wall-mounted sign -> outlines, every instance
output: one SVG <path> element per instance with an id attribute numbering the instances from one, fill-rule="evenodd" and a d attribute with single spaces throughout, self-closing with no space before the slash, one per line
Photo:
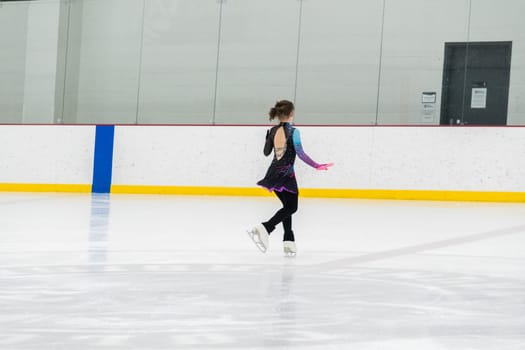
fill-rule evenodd
<path id="1" fill-rule="evenodd" d="M 426 103 L 428 104 L 423 104 L 422 109 L 422 111 L 421 122 L 426 123 L 430 123 L 434 122 L 435 116 L 435 111 L 436 111 L 434 103 Z"/>
<path id="2" fill-rule="evenodd" d="M 434 123 L 436 108 L 435 108 L 437 92 L 422 92 L 422 97 L 421 122 L 426 123 Z"/>
<path id="3" fill-rule="evenodd" d="M 423 92 L 422 95 L 422 102 L 423 104 L 428 103 L 436 103 L 436 99 L 437 93 L 435 92 Z"/>
<path id="4" fill-rule="evenodd" d="M 471 108 L 474 109 L 485 109 L 486 107 L 487 95 L 487 88 L 483 87 L 485 88 L 472 88 Z"/>

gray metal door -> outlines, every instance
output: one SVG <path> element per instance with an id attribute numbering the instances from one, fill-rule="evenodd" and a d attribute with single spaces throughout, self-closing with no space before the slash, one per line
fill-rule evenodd
<path id="1" fill-rule="evenodd" d="M 512 42 L 471 42 L 469 43 L 445 43 L 445 57 L 443 77 L 441 118 L 441 124 L 490 125 L 507 125 L 508 98 L 509 88 Z"/>

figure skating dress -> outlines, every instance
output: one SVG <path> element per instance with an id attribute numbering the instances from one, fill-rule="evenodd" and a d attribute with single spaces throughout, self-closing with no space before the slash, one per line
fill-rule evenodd
<path id="1" fill-rule="evenodd" d="M 265 177 L 256 184 L 269 190 L 270 192 L 275 191 L 280 192 L 285 191 L 293 193 L 298 193 L 298 187 L 295 174 L 294 167 L 296 156 L 312 167 L 316 168 L 320 165 L 312 160 L 304 151 L 301 142 L 299 130 L 295 128 L 289 123 L 282 123 L 270 129 L 267 133 L 264 152 L 267 157 L 274 149 L 274 158 L 266 173 Z M 284 147 L 279 148 L 274 145 L 275 135 L 280 128 L 283 128 L 286 140 Z"/>

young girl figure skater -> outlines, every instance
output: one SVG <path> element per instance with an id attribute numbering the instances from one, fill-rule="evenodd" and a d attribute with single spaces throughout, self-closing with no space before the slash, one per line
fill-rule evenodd
<path id="1" fill-rule="evenodd" d="M 273 217 L 249 230 L 248 233 L 258 248 L 264 253 L 269 249 L 269 236 L 278 224 L 282 222 L 284 230 L 283 247 L 286 256 L 295 256 L 297 251 L 294 234 L 292 228 L 292 216 L 297 210 L 299 193 L 295 175 L 294 166 L 296 155 L 307 164 L 318 170 L 327 170 L 333 163 L 320 164 L 311 159 L 303 150 L 299 130 L 292 126 L 294 115 L 294 106 L 292 102 L 285 100 L 281 100 L 269 111 L 270 121 L 278 118 L 280 123 L 267 131 L 263 155 L 268 156 L 274 150 L 274 156 L 265 176 L 257 184 L 276 194 L 283 206 Z"/>

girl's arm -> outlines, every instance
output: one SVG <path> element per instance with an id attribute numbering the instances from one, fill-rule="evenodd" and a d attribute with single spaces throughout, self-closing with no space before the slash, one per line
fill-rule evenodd
<path id="1" fill-rule="evenodd" d="M 313 160 L 305 153 L 301 142 L 300 133 L 298 129 L 295 129 L 293 133 L 293 138 L 292 138 L 295 150 L 299 158 L 304 162 L 310 166 L 317 169 L 322 165 L 320 164 L 319 164 Z"/>
<path id="2" fill-rule="evenodd" d="M 305 153 L 301 143 L 300 134 L 298 129 L 295 129 L 293 134 L 293 138 L 292 138 L 295 150 L 300 159 L 304 161 L 305 163 L 318 170 L 328 170 L 329 167 L 333 166 L 333 163 L 321 164 L 319 164 L 313 160 Z"/>
<path id="3" fill-rule="evenodd" d="M 273 136 L 272 138 L 270 134 L 270 130 L 267 130 L 266 137 L 266 139 L 264 149 L 263 151 L 265 156 L 267 156 L 271 154 L 273 147 Z"/>

